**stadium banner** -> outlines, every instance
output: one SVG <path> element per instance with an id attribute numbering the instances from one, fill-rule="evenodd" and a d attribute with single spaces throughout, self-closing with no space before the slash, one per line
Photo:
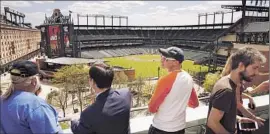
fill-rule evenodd
<path id="1" fill-rule="evenodd" d="M 46 27 L 44 26 L 40 28 L 41 30 L 41 37 L 40 46 L 40 50 L 41 54 L 46 53 L 47 53 L 48 49 L 47 48 L 47 43 L 46 36 L 47 38 L 46 33 L 47 35 Z"/>
<path id="2" fill-rule="evenodd" d="M 59 41 L 60 41 L 60 30 L 59 26 L 49 26 L 48 30 L 49 32 L 50 45 L 51 53 L 52 56 L 58 56 L 61 54 L 59 53 L 61 48 Z"/>
<path id="3" fill-rule="evenodd" d="M 63 30 L 64 36 L 63 34 L 64 41 L 65 55 L 65 56 L 70 57 L 72 56 L 72 45 L 70 41 L 70 29 L 68 25 L 63 25 Z"/>

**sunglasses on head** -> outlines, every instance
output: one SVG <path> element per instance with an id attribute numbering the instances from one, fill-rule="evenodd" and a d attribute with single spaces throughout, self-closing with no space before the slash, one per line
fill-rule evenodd
<path id="1" fill-rule="evenodd" d="M 162 55 L 161 54 L 161 58 L 164 60 L 169 61 L 175 61 L 175 59 L 166 57 Z"/>

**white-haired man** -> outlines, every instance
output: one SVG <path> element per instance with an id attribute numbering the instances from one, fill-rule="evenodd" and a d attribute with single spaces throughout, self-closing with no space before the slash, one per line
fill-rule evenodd
<path id="1" fill-rule="evenodd" d="M 25 133 L 29 134 L 34 133 L 60 133 L 61 129 L 58 124 L 57 114 L 54 108 L 48 104 L 41 98 L 36 95 L 37 91 L 40 87 L 40 85 L 37 77 L 38 71 L 37 65 L 30 61 L 19 61 L 14 64 L 9 71 L 11 75 L 11 81 L 12 83 L 10 87 L 3 95 L 1 101 L 1 128 L 4 133 L 18 133 L 22 134 Z"/>

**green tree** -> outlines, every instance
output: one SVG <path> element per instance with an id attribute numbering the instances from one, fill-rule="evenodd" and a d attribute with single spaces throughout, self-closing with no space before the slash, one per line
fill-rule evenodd
<path id="1" fill-rule="evenodd" d="M 205 91 L 210 92 L 211 92 L 214 86 L 214 85 L 220 77 L 220 72 L 215 72 L 217 73 L 208 73 L 205 78 L 205 80 L 203 84 L 203 86 L 205 90 Z"/>
<path id="2" fill-rule="evenodd" d="M 54 78 L 53 80 L 54 84 L 58 87 L 62 87 L 63 91 L 64 93 L 65 91 L 65 100 L 67 100 L 70 92 L 72 95 L 72 99 L 73 111 L 74 109 L 74 95 L 75 93 L 79 101 L 80 109 L 82 112 L 83 101 L 82 101 L 84 98 L 83 92 L 86 92 L 88 88 L 88 73 L 89 69 L 87 65 L 73 65 L 69 66 L 65 66 L 57 70 L 58 71 L 54 74 Z M 66 106 L 67 105 L 67 101 L 65 101 Z"/>
<path id="3" fill-rule="evenodd" d="M 53 105 L 62 109 L 63 113 L 63 117 L 65 117 L 66 113 L 65 111 L 66 111 L 67 106 L 67 102 L 68 98 L 67 93 L 63 88 L 62 90 L 56 91 L 56 90 L 50 93 L 54 94 L 52 96 L 52 103 L 51 101 L 52 105 Z"/>

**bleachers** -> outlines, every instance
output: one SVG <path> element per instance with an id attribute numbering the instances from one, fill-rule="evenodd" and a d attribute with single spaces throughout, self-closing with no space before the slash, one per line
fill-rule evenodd
<path id="1" fill-rule="evenodd" d="M 190 39 L 190 40 L 194 39 L 203 40 L 215 38 L 213 37 L 225 30 L 223 29 L 189 29 L 169 30 L 145 30 L 139 29 L 141 30 L 133 29 L 87 29 L 89 30 L 83 29 L 81 29 L 77 31 L 79 32 L 78 39 L 81 40 L 97 40 L 102 39 L 106 40 L 113 39 L 118 39 L 133 38 L 135 39 L 140 38 L 161 39 Z"/>
<path id="2" fill-rule="evenodd" d="M 155 45 L 163 46 L 166 45 L 170 46 L 172 45 L 176 45 L 182 48 L 203 50 L 204 51 L 209 51 L 209 42 L 214 41 L 217 35 L 221 34 L 226 29 L 215 29 L 211 28 L 211 29 L 203 27 L 197 28 L 192 28 L 186 29 L 182 28 L 178 29 L 170 27 L 160 27 L 156 29 L 151 28 L 151 29 L 139 27 L 122 27 L 118 28 L 108 27 L 104 28 L 100 27 L 97 28 L 94 26 L 88 29 L 75 29 L 75 33 L 78 33 L 77 37 L 78 41 L 82 43 L 81 48 L 94 48 L 109 46 L 123 46 L 125 47 L 130 46 L 135 47 L 140 44 L 144 46 Z M 113 57 L 120 56 L 124 56 L 134 54 L 146 54 L 144 53 L 154 54 L 158 52 L 152 49 L 146 50 L 139 50 L 131 49 L 123 52 L 121 51 L 113 51 L 106 54 L 102 56 L 90 56 L 93 57 L 108 57 L 109 54 Z"/>
<path id="3" fill-rule="evenodd" d="M 94 50 L 83 50 L 81 54 L 82 58 L 91 58 L 98 59 L 108 57 L 118 57 L 131 55 L 150 54 L 159 54 L 158 49 L 158 47 L 127 47 L 125 48 L 111 48 L 102 50 L 98 49 Z M 207 52 L 194 50 L 187 49 L 183 49 L 185 55 L 185 59 L 190 60 L 197 60 L 208 57 L 209 55 Z"/>
<path id="4" fill-rule="evenodd" d="M 126 26 L 128 27 L 97 27 L 93 26 L 88 29 L 75 29 L 75 33 L 78 33 L 77 37 L 78 41 L 82 42 L 81 46 L 83 53 L 80 55 L 84 58 L 94 58 L 117 57 L 125 56 L 129 55 L 150 54 L 158 54 L 157 48 L 162 47 L 177 46 L 183 49 L 189 49 L 185 51 L 186 59 L 195 60 L 199 60 L 209 56 L 209 54 L 202 51 L 209 51 L 212 46 L 211 42 L 215 40 L 216 36 L 220 34 L 226 30 L 221 28 L 217 29 L 203 27 L 183 28 L 176 28 L 168 26 L 160 27 L 154 27 L 150 28 L 137 26 L 132 27 Z M 197 51 L 190 51 L 191 49 Z M 159 46 L 157 47 L 151 47 L 153 46 Z"/>

